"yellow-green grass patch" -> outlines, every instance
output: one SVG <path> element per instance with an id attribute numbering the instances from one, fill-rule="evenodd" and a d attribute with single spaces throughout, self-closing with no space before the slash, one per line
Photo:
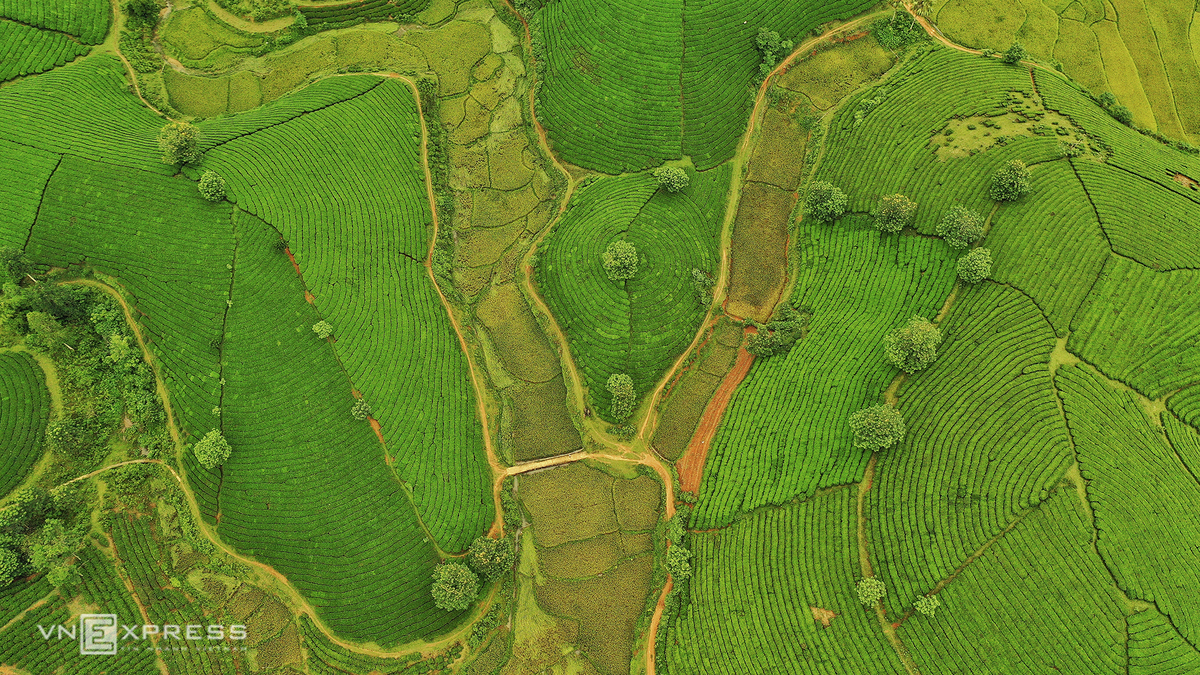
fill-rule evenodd
<path id="1" fill-rule="evenodd" d="M 579 462 L 522 475 L 518 487 L 518 494 L 533 523 L 532 529 L 538 546 L 551 547 L 570 541 L 586 540 L 601 534 L 616 531 L 619 526 L 613 506 L 612 487 L 614 478 Z"/>
<path id="2" fill-rule="evenodd" d="M 161 33 L 162 42 L 168 53 L 176 56 L 182 61 L 201 62 L 217 50 L 224 48 L 231 51 L 245 53 L 263 43 L 262 37 L 244 35 L 231 30 L 213 19 L 198 6 L 172 13 Z"/>
<path id="3" fill-rule="evenodd" d="M 625 556 L 631 556 L 654 550 L 654 532 L 639 532 L 635 533 L 627 532 L 621 532 Z"/>
<path id="4" fill-rule="evenodd" d="M 730 253 L 730 285 L 727 308 L 732 315 L 741 318 L 749 317 L 761 321 L 768 321 L 786 282 L 788 221 L 795 202 L 795 195 L 766 184 L 748 182 L 744 185 L 735 220 Z"/>
<path id="5" fill-rule="evenodd" d="M 949 0 L 936 14 L 937 23 L 947 35 L 964 45 L 975 48 L 1006 49 L 1014 40 L 1025 21 L 1027 13 L 1024 8 L 1015 2 L 997 3 L 992 0 Z"/>
<path id="6" fill-rule="evenodd" d="M 535 187 L 532 183 L 518 189 L 509 191 L 483 188 L 477 190 L 473 193 L 471 211 L 471 225 L 477 227 L 497 227 L 522 218 L 535 209 L 541 200 L 538 196 Z"/>
<path id="7" fill-rule="evenodd" d="M 269 60 L 269 72 L 264 76 L 262 86 L 264 102 L 272 101 L 293 90 L 320 72 L 337 70 L 337 51 L 335 46 L 330 40 L 316 40 L 311 43 L 279 55 Z"/>
<path id="8" fill-rule="evenodd" d="M 1137 67 L 1122 38 L 1115 22 L 1106 20 L 1092 24 L 1092 30 L 1096 36 L 1107 82 L 1107 89 L 1113 93 L 1121 104 L 1127 106 L 1132 113 L 1135 124 L 1154 130 L 1158 128 L 1153 109 L 1141 82 Z"/>
<path id="9" fill-rule="evenodd" d="M 524 384 L 512 397 L 513 424 L 511 445 L 514 460 L 519 462 L 572 452 L 582 446 L 580 435 L 574 425 L 566 404 L 567 392 L 561 371 L 558 376 L 548 382 Z"/>
<path id="10" fill-rule="evenodd" d="M 1154 30 L 1151 25 L 1142 0 L 1113 0 L 1113 4 L 1120 17 L 1117 27 L 1121 38 L 1135 63 L 1142 88 L 1150 103 L 1160 133 L 1175 137 L 1182 137 L 1182 129 L 1175 111 L 1175 104 Z M 1113 91 L 1120 98 L 1120 92 Z"/>
<path id="11" fill-rule="evenodd" d="M 494 264 L 526 229 L 526 223 L 522 218 L 500 227 L 489 228 L 483 227 L 474 227 L 458 232 L 456 247 L 456 265 L 463 267 L 476 267 Z"/>
<path id="12" fill-rule="evenodd" d="M 539 604 L 550 613 L 580 620 L 578 647 L 606 675 L 625 675 L 629 674 L 634 642 L 634 629 L 650 589 L 653 555 L 643 555 L 622 563 L 603 575 L 581 580 L 566 580 L 550 579 L 536 590 Z"/>
<path id="13" fill-rule="evenodd" d="M 618 480 L 614 482 L 613 492 L 615 509 L 621 529 L 630 531 L 651 530 L 658 524 L 661 505 L 661 485 L 659 481 L 649 476 L 643 475 L 631 480 Z"/>
<path id="14" fill-rule="evenodd" d="M 875 40 L 867 38 L 854 40 L 820 52 L 795 64 L 778 81 L 778 86 L 807 95 L 814 106 L 822 110 L 828 110 L 864 83 L 877 77 L 891 68 L 894 62 L 892 55 Z"/>
<path id="15" fill-rule="evenodd" d="M 760 138 L 750 159 L 747 180 L 773 184 L 781 189 L 794 191 L 798 188 L 804 164 L 808 131 L 801 126 L 796 118 L 771 108 L 765 114 Z"/>
<path id="16" fill-rule="evenodd" d="M 260 79 L 253 73 L 246 71 L 240 71 L 230 76 L 228 98 L 228 105 L 227 112 L 232 113 L 241 112 L 255 108 L 262 104 L 262 85 Z"/>
<path id="17" fill-rule="evenodd" d="M 1100 46 L 1095 34 L 1090 27 L 1078 21 L 1064 17 L 1060 24 L 1058 41 L 1054 48 L 1053 57 L 1063 64 L 1063 72 L 1082 84 L 1091 92 L 1102 92 L 1107 90 L 1103 61 L 1100 51 Z"/>
<path id="18" fill-rule="evenodd" d="M 602 573 L 616 565 L 625 554 L 623 539 L 621 532 L 611 532 L 583 541 L 567 542 L 554 547 L 543 547 L 538 550 L 538 557 L 542 573 L 548 576 L 569 579 L 592 576 Z"/>
<path id="19" fill-rule="evenodd" d="M 291 664 L 299 664 L 304 659 L 301 651 L 299 634 L 295 624 L 290 624 L 281 634 L 258 647 L 255 659 L 260 670 L 277 668 Z"/>
<path id="20" fill-rule="evenodd" d="M 506 370 L 514 376 L 532 382 L 545 382 L 562 375 L 557 353 L 551 347 L 516 284 L 493 286 L 477 306 L 476 315 L 487 331 Z"/>
<path id="21" fill-rule="evenodd" d="M 441 96 L 452 96 L 466 91 L 469 84 L 471 69 L 491 51 L 491 36 L 486 28 L 476 23 L 456 20 L 434 30 L 422 31 L 411 31 L 405 34 L 404 39 L 421 49 L 427 58 L 429 65 L 438 75 Z"/>
<path id="22" fill-rule="evenodd" d="M 481 60 L 472 72 L 472 77 L 478 81 L 485 81 L 491 78 L 499 68 L 504 63 L 504 59 L 495 53 L 490 53 Z"/>
<path id="23" fill-rule="evenodd" d="M 702 414 L 713 394 L 720 385 L 721 377 L 698 370 L 691 370 L 683 375 L 670 394 L 653 438 L 653 448 L 666 459 L 673 461 L 679 458 L 687 448 Z"/>
<path id="24" fill-rule="evenodd" d="M 524 129 L 501 134 L 492 134 L 487 140 L 489 159 L 489 169 L 492 187 L 501 190 L 512 190 L 528 184 L 534 176 L 534 170 L 527 164 L 526 159 L 529 154 L 529 141 Z"/>
<path id="25" fill-rule="evenodd" d="M 520 562 L 518 567 L 516 608 L 512 641 L 512 658 L 502 672 L 514 675 L 541 672 L 562 661 L 566 653 L 572 650 L 579 633 L 578 621 L 557 618 L 544 612 L 536 600 L 535 587 L 544 580 L 539 577 L 537 550 L 533 542 L 533 533 L 526 529 L 522 534 Z"/>
<path id="26" fill-rule="evenodd" d="M 1059 18 L 1057 14 L 1039 0 L 1020 0 L 1026 12 L 1026 19 L 1016 34 L 1015 39 L 1019 40 L 1031 53 L 1039 57 L 1047 57 L 1053 53 L 1058 38 L 1059 24 Z"/>
<path id="27" fill-rule="evenodd" d="M 230 79 L 225 77 L 215 78 L 200 77 L 179 73 L 167 67 L 162 75 L 170 104 L 179 111 L 189 116 L 212 117 L 226 113 L 229 108 L 229 91 Z"/>
<path id="28" fill-rule="evenodd" d="M 247 622 L 247 645 L 254 646 L 279 633 L 292 619 L 291 611 L 287 607 L 271 596 L 267 596 L 260 606 Z"/>
<path id="29" fill-rule="evenodd" d="M 337 61 L 341 67 L 382 68 L 403 72 L 416 72 L 425 70 L 428 65 L 423 53 L 417 48 L 396 38 L 393 34 L 371 30 L 348 30 L 338 33 L 332 37 L 337 49 Z"/>
<path id="30" fill-rule="evenodd" d="M 1172 92 L 1176 115 L 1185 134 L 1192 136 L 1200 133 L 1200 106 L 1195 105 L 1200 99 L 1200 72 L 1191 50 L 1191 39 L 1188 33 L 1193 15 L 1193 7 L 1189 4 L 1172 1 L 1158 1 L 1148 0 L 1145 5 L 1149 20 L 1154 30 L 1156 41 Z"/>
<path id="31" fill-rule="evenodd" d="M 435 25 L 440 23 L 453 16 L 457 8 L 457 0 L 432 0 L 429 6 L 424 10 L 416 15 L 416 20 L 421 23 L 427 25 Z"/>
<path id="32" fill-rule="evenodd" d="M 262 590 L 252 586 L 242 585 L 235 593 L 225 608 L 228 613 L 239 620 L 244 621 L 257 610 L 267 596 Z"/>
<path id="33" fill-rule="evenodd" d="M 484 137 L 489 131 L 491 116 L 491 111 L 472 96 L 467 95 L 463 103 L 463 118 L 456 128 L 450 135 L 450 140 L 461 145 L 469 144 Z"/>

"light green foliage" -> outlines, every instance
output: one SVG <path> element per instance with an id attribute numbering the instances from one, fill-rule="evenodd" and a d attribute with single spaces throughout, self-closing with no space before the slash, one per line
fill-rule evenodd
<path id="1" fill-rule="evenodd" d="M 933 362 L 937 356 L 937 349 L 943 339 L 939 328 L 923 317 L 913 316 L 906 325 L 893 331 L 884 337 L 885 356 L 892 364 L 910 374 L 923 369 Z"/>
<path id="2" fill-rule="evenodd" d="M 1004 53 L 1002 59 L 1006 63 L 1016 65 L 1029 57 L 1027 50 L 1023 47 L 1019 41 L 1015 41 Z"/>
<path id="3" fill-rule="evenodd" d="M 977 283 L 986 279 L 990 278 L 992 266 L 992 257 L 989 249 L 979 247 L 971 249 L 967 254 L 960 257 L 957 263 L 957 271 L 959 278 L 968 283 Z"/>
<path id="4" fill-rule="evenodd" d="M 708 307 L 712 301 L 712 288 L 715 282 L 708 274 L 697 268 L 692 268 L 691 273 L 692 280 L 698 302 L 704 307 Z"/>
<path id="5" fill-rule="evenodd" d="M 511 538 L 493 539 L 486 536 L 481 536 L 473 541 L 467 553 L 467 562 L 471 569 L 485 581 L 490 581 L 500 577 L 510 571 L 515 560 L 515 548 Z"/>
<path id="6" fill-rule="evenodd" d="M 875 451 L 888 448 L 903 439 L 905 434 L 905 426 L 902 414 L 889 404 L 880 404 L 855 411 L 850 415 L 849 424 L 855 437 L 854 446 Z"/>
<path id="7" fill-rule="evenodd" d="M 954 205 L 944 216 L 937 227 L 936 233 L 944 238 L 951 247 L 962 249 L 967 247 L 983 235 L 983 220 L 978 214 L 959 205 Z"/>
<path id="8" fill-rule="evenodd" d="M 788 306 L 783 306 L 776 313 L 771 322 L 765 325 L 758 325 L 758 332 L 752 335 L 747 339 L 746 350 L 757 357 L 767 357 L 787 353 L 798 339 L 802 337 L 808 324 L 809 316 Z"/>
<path id="9" fill-rule="evenodd" d="M 910 44 L 927 39 L 927 35 L 924 30 L 911 14 L 903 10 L 896 10 L 890 18 L 882 18 L 872 22 L 870 29 L 872 34 L 878 42 L 886 48 L 892 50 L 900 49 Z"/>
<path id="10" fill-rule="evenodd" d="M 333 326 L 323 319 L 312 326 L 312 329 L 320 339 L 328 339 L 333 333 Z"/>
<path id="11" fill-rule="evenodd" d="M 687 548 L 680 545 L 672 545 L 667 550 L 665 555 L 664 564 L 668 573 L 672 576 L 673 580 L 677 583 L 687 580 L 692 576 L 692 569 L 691 564 L 692 552 Z"/>
<path id="12" fill-rule="evenodd" d="M 1029 169 L 1022 160 L 1016 159 L 1004 164 L 993 174 L 989 192 L 991 198 L 997 201 L 1015 201 L 1030 191 L 1031 187 Z"/>
<path id="13" fill-rule="evenodd" d="M 368 419 L 371 416 L 372 412 L 371 406 L 367 403 L 365 399 L 358 399 L 355 403 L 352 408 L 351 414 L 354 419 L 361 421 Z"/>
<path id="14" fill-rule="evenodd" d="M 844 214 L 848 201 L 847 197 L 841 189 L 826 181 L 816 181 L 811 185 L 805 200 L 805 214 L 818 222 L 824 222 L 836 220 Z"/>
<path id="15" fill-rule="evenodd" d="M 780 60 L 789 54 L 793 48 L 793 42 L 789 40 L 783 40 L 778 32 L 764 28 L 760 28 L 755 40 L 755 44 L 762 57 L 762 61 L 759 66 L 757 81 L 761 82 L 769 75 L 771 71 Z"/>
<path id="16" fill-rule="evenodd" d="M 209 201 L 217 202 L 223 200 L 226 196 L 226 189 L 225 180 L 215 171 L 207 170 L 202 174 L 198 184 L 198 188 L 201 194 Z"/>
<path id="17" fill-rule="evenodd" d="M 606 384 L 606 388 L 611 396 L 610 416 L 615 422 L 620 423 L 624 421 L 632 414 L 636 402 L 634 384 L 631 377 L 627 374 L 621 373 L 611 375 Z"/>
<path id="18" fill-rule="evenodd" d="M 229 443 L 219 431 L 215 429 L 209 432 L 193 446 L 193 451 L 200 462 L 205 468 L 213 469 L 222 464 L 230 457 L 232 449 Z"/>
<path id="19" fill-rule="evenodd" d="M 937 595 L 927 595 L 917 597 L 914 604 L 916 611 L 927 617 L 933 617 L 940 606 L 940 600 Z"/>
<path id="20" fill-rule="evenodd" d="M 475 573 L 465 564 L 458 562 L 448 562 L 436 567 L 433 574 L 433 584 L 431 590 L 437 608 L 449 611 L 458 611 L 467 609 L 475 600 L 479 591 L 479 580 Z"/>
<path id="21" fill-rule="evenodd" d="M 0 547 L 0 588 L 5 587 L 15 579 L 21 567 L 19 557 L 17 553 L 7 548 Z"/>
<path id="22" fill-rule="evenodd" d="M 652 175 L 657 180 L 659 185 L 664 187 L 670 192 L 679 192 L 687 188 L 690 183 L 690 178 L 684 169 L 679 167 L 660 167 L 652 171 Z"/>
<path id="23" fill-rule="evenodd" d="M 871 606 L 876 604 L 880 600 L 886 596 L 886 586 L 882 581 L 875 577 L 868 577 L 859 580 L 856 585 L 856 589 L 859 602 L 866 606 Z"/>
<path id="24" fill-rule="evenodd" d="M 916 203 L 901 194 L 895 194 L 882 197 L 877 208 L 873 213 L 875 226 L 882 231 L 892 233 L 900 232 L 903 228 L 911 223 L 917 207 Z"/>
<path id="25" fill-rule="evenodd" d="M 6 533 L 19 535 L 30 531 L 42 525 L 51 507 L 51 501 L 49 495 L 44 489 L 35 486 L 23 489 L 14 495 L 9 502 L 0 512 L 0 534 Z"/>
<path id="26" fill-rule="evenodd" d="M 611 242 L 601 256 L 603 266 L 609 279 L 614 280 L 624 280 L 631 279 L 637 274 L 639 258 L 636 248 L 632 243 L 622 240 Z"/>
<path id="27" fill-rule="evenodd" d="M 174 165 L 193 164 L 201 160 L 202 154 L 198 147 L 200 131 L 196 127 L 186 122 L 170 122 L 160 130 L 158 137 L 159 146 L 162 153 L 162 163 Z"/>
<path id="28" fill-rule="evenodd" d="M 5 275 L 1 281 L 5 283 L 10 282 L 18 283 L 31 269 L 32 263 L 25 255 L 21 249 L 13 246 L 2 246 L 0 250 L 0 274 Z"/>

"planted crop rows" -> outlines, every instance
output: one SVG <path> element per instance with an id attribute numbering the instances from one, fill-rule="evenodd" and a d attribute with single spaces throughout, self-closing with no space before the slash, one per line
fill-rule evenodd
<path id="1" fill-rule="evenodd" d="M 404 15 L 410 15 L 424 9 L 430 4 L 430 0 L 361 0 L 363 1 L 336 5 L 314 6 L 303 6 L 299 9 L 311 26 L 323 23 L 338 24 L 360 20 L 388 20 L 393 17 L 399 18 Z"/>
<path id="2" fill-rule="evenodd" d="M 942 329 L 945 338 L 931 367 L 910 377 L 898 391 L 899 407 L 908 422 L 908 433 L 900 445 L 879 456 L 874 484 L 867 498 L 873 564 L 892 591 L 885 602 L 897 613 L 946 577 L 986 541 L 1003 530 L 1014 515 L 1042 501 L 1073 460 L 1065 424 L 1058 409 L 1048 365 L 1056 338 L 1035 305 L 1018 291 L 992 284 L 963 289 Z"/>
<path id="3" fill-rule="evenodd" d="M 1127 618 L 1129 675 L 1186 675 L 1200 671 L 1200 652 L 1181 637 L 1179 633 L 1160 612 L 1152 608 L 1137 613 Z"/>
<path id="4" fill-rule="evenodd" d="M 5 81 L 13 78 L 42 72 L 60 66 L 77 57 L 88 52 L 89 48 L 60 33 L 52 33 L 9 21 L 0 20 L 0 81 Z"/>
<path id="5" fill-rule="evenodd" d="M 0 499 L 16 487 L 42 455 L 44 434 L 50 411 L 49 395 L 41 369 L 28 354 L 17 352 L 0 352 L 0 410 L 4 411 L 0 418 Z"/>
<path id="6" fill-rule="evenodd" d="M 800 266 L 791 305 L 812 314 L 807 335 L 786 354 L 757 361 L 731 402 L 710 450 L 694 521 L 697 528 L 719 527 L 760 506 L 784 503 L 822 487 L 858 481 L 870 454 L 854 448 L 846 418 L 851 412 L 874 402 L 896 373 L 883 359 L 882 337 L 914 314 L 932 317 L 950 291 L 954 278 L 954 259 L 941 241 L 915 237 L 882 238 L 861 218 L 847 218 L 834 226 L 802 222 L 799 227 Z"/>
<path id="7" fill-rule="evenodd" d="M 691 269 L 710 274 L 716 271 L 721 201 L 727 191 L 729 171 L 723 168 L 694 175 L 689 189 L 676 195 L 660 189 L 652 177 L 641 175 L 605 179 L 580 191 L 572 206 L 539 249 L 538 282 L 557 321 L 566 332 L 592 398 L 598 403 L 600 415 L 608 415 L 611 397 L 605 385 L 610 375 L 624 372 L 632 378 L 637 396 L 651 389 L 692 339 L 706 309 L 698 300 Z M 626 281 L 608 279 L 600 257 L 609 244 L 619 239 L 634 244 L 641 259 L 636 276 Z"/>
<path id="8" fill-rule="evenodd" d="M 423 265 L 431 221 L 420 162 L 420 126 L 412 93 L 401 81 L 354 77 L 360 82 L 293 102 L 285 100 L 264 112 L 272 123 L 256 119 L 259 111 L 230 119 L 242 134 L 208 151 L 204 164 L 222 173 L 240 206 L 282 231 L 322 317 L 334 326 L 334 349 L 353 384 L 372 408 L 400 479 L 410 485 L 417 505 L 436 542 L 446 551 L 460 551 L 487 528 L 493 517 L 488 474 L 465 358 Z M 345 101 L 312 108 L 333 91 L 351 95 Z M 213 125 L 213 136 L 225 135 L 225 120 Z M 379 83 L 357 97 L 367 79 Z M 313 109 L 308 115 L 294 116 L 300 109 Z"/>
<path id="9" fill-rule="evenodd" d="M 0 0 L 0 18 L 10 19 L 46 30 L 69 34 L 76 37 L 86 45 L 97 45 L 104 41 L 111 20 L 112 6 L 105 0 Z"/>
<path id="10" fill-rule="evenodd" d="M 6 207 L 0 210 L 0 246 L 23 247 L 28 239 L 30 230 L 34 222 L 46 183 L 59 160 L 58 156 L 0 139 L 0 199 Z"/>

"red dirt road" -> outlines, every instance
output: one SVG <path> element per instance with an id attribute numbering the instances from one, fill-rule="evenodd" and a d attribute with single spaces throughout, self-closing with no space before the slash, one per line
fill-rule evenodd
<path id="1" fill-rule="evenodd" d="M 676 464 L 682 491 L 695 492 L 699 487 L 709 448 L 733 394 L 747 374 L 755 358 L 742 347 L 739 351 L 736 361 L 707 405 L 688 447 L 683 456 Z M 758 332 L 752 325 L 745 328 L 745 336 Z"/>

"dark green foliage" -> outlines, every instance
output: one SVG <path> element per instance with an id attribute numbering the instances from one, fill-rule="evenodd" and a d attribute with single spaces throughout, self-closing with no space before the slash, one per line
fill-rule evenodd
<path id="1" fill-rule="evenodd" d="M 632 278 L 637 274 L 639 258 L 636 248 L 633 244 L 623 240 L 611 242 L 601 256 L 603 266 L 609 279 L 614 280 L 626 280 Z"/>
<path id="2" fill-rule="evenodd" d="M 660 167 L 652 171 L 653 177 L 658 180 L 659 185 L 664 187 L 670 192 L 679 192 L 685 189 L 690 184 L 690 179 L 687 173 L 683 168 L 677 167 Z"/>
<path id="3" fill-rule="evenodd" d="M 826 181 L 817 181 L 811 185 L 805 200 L 805 214 L 819 222 L 826 222 L 836 220 L 844 214 L 848 201 L 847 197 L 841 189 Z"/>
<path id="4" fill-rule="evenodd" d="M 500 625 L 504 621 L 505 615 L 500 606 L 494 605 L 482 618 L 471 627 L 471 632 L 467 640 L 467 645 L 473 649 L 481 645 L 484 641 L 489 633 Z"/>
<path id="5" fill-rule="evenodd" d="M 198 148 L 199 130 L 188 122 L 171 122 L 161 129 L 158 136 L 158 141 L 162 154 L 162 163 L 175 165 L 192 164 L 198 162 L 201 158 L 202 154 Z"/>
<path id="6" fill-rule="evenodd" d="M 510 571 L 515 560 L 515 548 L 511 538 L 494 539 L 483 536 L 476 539 L 471 545 L 467 553 L 467 562 L 471 569 L 484 581 L 491 581 L 500 577 Z"/>
<path id="7" fill-rule="evenodd" d="M 160 9 L 156 0 L 127 0 L 122 6 L 123 11 L 134 21 L 147 22 L 153 23 L 157 21 Z"/>
<path id="8" fill-rule="evenodd" d="M 749 352 L 757 357 L 768 357 L 788 352 L 796 341 L 803 336 L 810 316 L 785 305 L 777 311 L 774 319 L 769 323 L 758 327 L 759 332 L 752 335 L 748 338 L 746 348 Z"/>
<path id="9" fill-rule="evenodd" d="M 1031 188 L 1030 179 L 1030 171 L 1024 162 L 1020 160 L 1011 160 L 1003 165 L 993 174 L 989 193 L 992 199 L 999 201 L 1015 201 L 1028 192 Z"/>
<path id="10" fill-rule="evenodd" d="M 882 231 L 892 233 L 900 232 L 903 228 L 911 223 L 917 207 L 916 203 L 901 194 L 883 196 L 873 214 L 875 226 Z"/>
<path id="11" fill-rule="evenodd" d="M 959 278 L 968 283 L 977 283 L 991 277 L 992 259 L 989 248 L 973 248 L 965 255 L 959 258 L 957 265 L 957 271 Z"/>
<path id="12" fill-rule="evenodd" d="M 3 588 L 12 582 L 17 576 L 21 568 L 21 563 L 19 555 L 11 549 L 0 547 L 0 588 Z"/>
<path id="13" fill-rule="evenodd" d="M 45 520 L 48 514 L 52 513 L 52 501 L 48 492 L 42 488 L 36 486 L 23 489 L 16 493 L 5 507 L 0 510 L 0 534 L 23 534 L 31 531 L 41 526 Z"/>
<path id="14" fill-rule="evenodd" d="M 672 545 L 667 550 L 665 555 L 664 564 L 668 572 L 677 583 L 684 581 L 690 578 L 692 574 L 691 560 L 692 554 L 688 548 L 678 545 Z"/>
<path id="15" fill-rule="evenodd" d="M 610 415 L 613 420 L 619 423 L 624 421 L 632 414 L 636 402 L 634 385 L 632 379 L 629 375 L 623 373 L 610 375 L 605 388 L 610 392 L 612 401 Z"/>
<path id="16" fill-rule="evenodd" d="M 1110 92 L 1104 92 L 1097 99 L 1103 108 L 1116 120 L 1127 126 L 1132 126 L 1132 114 L 1128 107 L 1118 104 L 1114 95 Z"/>
<path id="17" fill-rule="evenodd" d="M 941 331 L 924 317 L 914 316 L 904 327 L 898 328 L 884 337 L 885 355 L 889 362 L 908 373 L 914 373 L 926 367 L 936 359 L 937 355 L 936 351 L 942 340 Z"/>
<path id="18" fill-rule="evenodd" d="M 0 283 L 18 282 L 28 274 L 32 268 L 32 262 L 24 254 L 22 250 L 15 247 L 6 246 L 0 248 L 0 274 L 4 275 L 3 279 L 0 279 Z"/>
<path id="19" fill-rule="evenodd" d="M 500 494 L 501 506 L 503 513 L 504 527 L 510 531 L 514 531 L 520 527 L 523 519 L 521 508 L 518 502 L 512 493 L 512 487 L 513 481 L 512 477 L 507 477 L 503 483 Z"/>
<path id="20" fill-rule="evenodd" d="M 791 52 L 794 43 L 790 40 L 783 40 L 777 31 L 760 28 L 755 39 L 755 44 L 762 57 L 756 82 L 762 82 L 779 62 Z"/>
<path id="21" fill-rule="evenodd" d="M 978 214 L 959 205 L 954 205 L 944 216 L 937 227 L 936 233 L 944 238 L 951 247 L 963 249 L 967 247 L 983 235 L 983 220 Z"/>
<path id="22" fill-rule="evenodd" d="M 891 405 L 880 404 L 856 411 L 850 415 L 849 425 L 855 437 L 854 446 L 875 451 L 888 448 L 903 439 L 905 432 L 905 425 L 902 415 Z"/>
<path id="23" fill-rule="evenodd" d="M 217 173 L 207 169 L 201 176 L 198 184 L 198 188 L 201 194 L 209 201 L 217 202 L 226 198 L 226 188 L 224 179 Z"/>
<path id="24" fill-rule="evenodd" d="M 479 579 L 465 564 L 458 562 L 448 562 L 436 567 L 433 574 L 433 584 L 431 590 L 432 595 L 438 608 L 449 611 L 465 610 L 473 603 L 479 593 Z"/>
<path id="25" fill-rule="evenodd" d="M 882 18 L 873 22 L 870 27 L 871 33 L 880 44 L 891 50 L 899 50 L 911 44 L 922 41 L 927 39 L 927 35 L 911 14 L 903 10 L 896 10 L 890 18 Z"/>
<path id="26" fill-rule="evenodd" d="M 212 469 L 224 463 L 230 457 L 232 449 L 229 443 L 219 431 L 214 429 L 206 434 L 193 448 L 196 457 L 205 468 Z"/>
<path id="27" fill-rule="evenodd" d="M 1005 63 L 1012 64 L 1018 64 L 1022 61 L 1027 59 L 1029 55 L 1026 49 L 1021 45 L 1019 41 L 1015 41 L 1004 53 L 1002 59 Z"/>
<path id="28" fill-rule="evenodd" d="M 692 268 L 691 275 L 698 302 L 704 307 L 708 307 L 712 301 L 712 288 L 715 282 L 710 276 L 701 270 L 696 268 Z"/>
<path id="29" fill-rule="evenodd" d="M 90 457 L 95 450 L 100 439 L 100 430 L 96 419 L 85 416 L 82 412 L 72 412 L 56 420 L 48 427 L 46 436 L 51 448 L 70 457 L 85 458 Z"/>

